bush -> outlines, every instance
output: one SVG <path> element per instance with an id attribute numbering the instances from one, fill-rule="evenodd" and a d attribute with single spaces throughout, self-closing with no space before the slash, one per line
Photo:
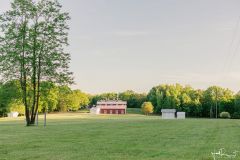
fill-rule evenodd
<path id="1" fill-rule="evenodd" d="M 220 114 L 220 118 L 231 118 L 230 114 L 228 113 L 230 112 L 221 112 Z"/>
<path id="2" fill-rule="evenodd" d="M 235 112 L 232 114 L 232 118 L 235 119 L 240 119 L 240 112 Z"/>
<path id="3" fill-rule="evenodd" d="M 8 106 L 9 108 L 9 112 L 18 112 L 20 116 L 21 115 L 24 115 L 25 113 L 25 108 L 23 104 L 21 102 L 17 101 L 15 101 L 11 102 Z"/>
<path id="4" fill-rule="evenodd" d="M 149 115 L 147 114 L 153 113 L 153 108 L 154 108 L 151 102 L 144 102 L 141 107 L 141 109 L 143 113 Z"/>

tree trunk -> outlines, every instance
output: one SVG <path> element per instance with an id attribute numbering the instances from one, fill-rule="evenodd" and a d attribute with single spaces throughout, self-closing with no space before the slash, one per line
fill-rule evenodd
<path id="1" fill-rule="evenodd" d="M 23 33 L 22 43 L 22 47 L 21 64 L 21 79 L 20 77 L 21 88 L 23 92 L 23 96 L 22 100 L 24 104 L 25 108 L 26 124 L 28 127 L 30 124 L 30 117 L 29 110 L 27 102 L 27 78 L 26 74 L 25 57 L 25 49 L 26 33 L 26 23 L 24 20 L 23 24 L 23 28 L 22 35 Z"/>
<path id="2" fill-rule="evenodd" d="M 36 58 L 37 58 L 36 53 L 37 48 L 35 47 L 37 47 L 36 43 L 37 39 L 36 41 L 37 33 L 37 19 L 36 22 L 34 29 L 34 31 L 33 35 L 34 33 L 33 48 L 33 56 L 32 63 L 33 73 L 32 78 L 33 94 L 32 102 L 31 115 L 31 124 L 34 125 L 35 121 L 36 114 L 35 110 L 36 102 L 36 86 L 37 88 L 36 79 L 36 67 L 37 69 Z"/>
<path id="3" fill-rule="evenodd" d="M 38 111 L 40 96 L 40 85 L 41 71 L 41 55 L 39 55 L 38 62 L 38 67 L 37 82 L 37 96 L 36 103 L 36 107 L 34 112 L 37 113 Z M 35 117 L 34 118 L 35 120 Z"/>

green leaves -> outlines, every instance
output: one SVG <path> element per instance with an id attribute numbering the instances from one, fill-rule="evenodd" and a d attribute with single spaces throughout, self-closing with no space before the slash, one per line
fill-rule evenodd
<path id="1" fill-rule="evenodd" d="M 163 108 L 179 108 L 180 104 L 181 104 L 180 97 L 182 89 L 182 88 L 183 87 L 178 84 L 174 85 L 160 85 L 152 88 L 149 93 L 148 95 L 148 99 L 153 103 L 153 106 L 155 106 L 155 110 L 154 108 L 155 113 L 160 113 L 160 110 Z"/>
<path id="2" fill-rule="evenodd" d="M 227 111 L 233 114 L 234 110 L 234 95 L 231 90 L 215 86 L 210 86 L 206 91 L 200 90 L 195 90 L 189 86 L 184 87 L 178 84 L 175 85 L 160 85 L 152 88 L 148 94 L 148 98 L 153 104 L 155 108 L 154 109 L 155 113 L 160 113 L 161 108 L 174 108 L 180 111 L 185 111 L 190 116 L 201 116 L 208 117 L 215 112 L 215 107 L 217 104 L 220 111 Z M 235 104 L 238 104 L 237 100 Z"/>
<path id="3" fill-rule="evenodd" d="M 58 88 L 59 92 L 58 97 L 58 101 L 57 110 L 60 111 L 76 111 L 88 105 L 90 102 L 88 95 L 79 90 L 74 90 L 72 91 L 69 87 L 65 86 L 59 86 Z"/>
<path id="4" fill-rule="evenodd" d="M 130 108 L 140 108 L 142 104 L 146 101 L 146 94 L 142 93 L 137 93 L 131 90 L 128 90 L 119 94 L 119 99 L 126 101 L 127 101 L 127 107 Z"/>
<path id="5" fill-rule="evenodd" d="M 11 10 L 8 11 L 0 16 L 0 50 L 1 54 L 0 61 L 0 69 L 1 75 L 4 79 L 2 80 L 19 79 L 19 80 L 23 94 L 22 98 L 25 106 L 27 121 L 34 123 L 35 116 L 38 109 L 40 96 L 40 89 L 41 81 L 48 81 L 63 84 L 68 84 L 73 83 L 72 72 L 69 71 L 70 54 L 65 52 L 64 49 L 68 44 L 68 32 L 69 28 L 67 22 L 70 19 L 69 14 L 61 11 L 61 6 L 58 1 L 44 0 L 14 0 Z"/>

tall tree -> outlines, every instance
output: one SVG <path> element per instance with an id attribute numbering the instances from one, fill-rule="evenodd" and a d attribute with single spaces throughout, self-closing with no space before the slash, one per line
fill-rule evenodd
<path id="1" fill-rule="evenodd" d="M 191 87 L 189 86 L 187 86 L 182 89 L 180 98 L 181 102 L 180 107 L 181 110 L 186 112 L 188 116 L 200 116 L 201 110 L 202 109 L 201 107 L 202 91 L 200 90 L 195 90 Z"/>
<path id="2" fill-rule="evenodd" d="M 217 118 L 220 112 L 223 111 L 234 112 L 234 95 L 232 91 L 228 89 L 223 88 L 216 86 L 210 86 L 205 92 L 204 90 L 203 99 L 203 108 L 205 113 L 207 113 L 208 110 L 211 118 L 212 117 L 215 115 L 216 119 Z"/>
<path id="3" fill-rule="evenodd" d="M 68 103 L 66 105 L 68 110 L 75 111 L 79 110 L 79 109 L 84 107 L 88 105 L 89 104 L 89 100 L 87 95 L 81 91 L 79 90 L 74 90 L 71 92 L 72 93 L 67 95 Z"/>
<path id="4" fill-rule="evenodd" d="M 72 93 L 72 91 L 69 87 L 65 85 L 66 86 L 59 86 L 58 89 L 59 90 L 58 94 L 59 92 L 58 96 L 57 109 L 58 111 L 62 111 L 64 112 L 68 110 L 69 102 L 69 97 Z"/>
<path id="5" fill-rule="evenodd" d="M 127 107 L 130 108 L 140 108 L 142 104 L 146 101 L 147 95 L 144 93 L 137 93 L 131 90 L 128 90 L 119 94 L 119 99 L 122 100 L 127 101 Z"/>
<path id="6" fill-rule="evenodd" d="M 239 92 L 235 95 L 234 102 L 234 112 L 232 117 L 235 118 L 240 118 L 240 92 Z"/>
<path id="7" fill-rule="evenodd" d="M 39 106 L 41 81 L 48 81 L 65 84 L 72 82 L 71 73 L 69 69 L 70 54 L 65 52 L 64 48 L 68 43 L 68 36 L 67 32 L 69 28 L 66 22 L 70 19 L 69 14 L 61 11 L 61 6 L 57 0 L 54 1 L 50 0 L 14 0 L 10 7 L 12 9 L 0 15 L 0 55 L 1 53 L 0 62 L 0 70 L 4 80 L 14 79 L 18 79 L 21 85 L 22 95 L 22 100 L 25 107 L 26 122 L 28 126 L 34 124 L 37 111 Z"/>
<path id="8" fill-rule="evenodd" d="M 180 98 L 181 94 L 182 86 L 178 84 L 174 85 L 160 85 L 152 88 L 148 94 L 148 98 L 151 103 L 152 101 L 153 106 L 155 107 L 154 110 L 155 113 L 160 113 L 162 108 L 179 108 L 181 103 Z"/>
<path id="9" fill-rule="evenodd" d="M 57 86 L 53 83 L 45 81 L 42 81 L 40 88 L 41 88 L 41 99 L 40 99 L 38 111 L 40 112 L 44 112 L 46 109 L 49 113 L 50 112 L 57 110 L 58 97 L 59 93 L 58 86 Z"/>
<path id="10" fill-rule="evenodd" d="M 116 93 L 112 93 L 114 92 L 110 93 L 104 93 L 102 94 L 94 95 L 91 97 L 91 101 L 90 105 L 96 105 L 97 103 L 97 101 L 102 100 L 116 100 L 118 98 L 118 94 Z"/>

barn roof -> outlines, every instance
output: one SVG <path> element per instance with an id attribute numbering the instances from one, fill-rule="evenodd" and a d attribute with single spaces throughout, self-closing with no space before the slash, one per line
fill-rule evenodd
<path id="1" fill-rule="evenodd" d="M 126 101 L 118 100 L 100 100 L 102 101 L 98 101 L 97 104 L 97 105 L 106 104 L 111 104 L 109 105 L 114 104 L 118 104 L 119 106 L 119 104 L 123 105 L 127 105 L 127 102 Z"/>

